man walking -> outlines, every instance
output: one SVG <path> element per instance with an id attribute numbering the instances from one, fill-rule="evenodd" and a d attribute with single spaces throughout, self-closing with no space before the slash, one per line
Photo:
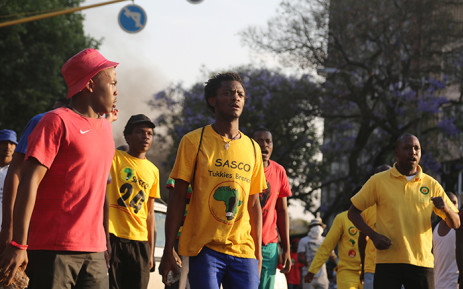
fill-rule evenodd
<path id="1" fill-rule="evenodd" d="M 168 271 L 178 274 L 176 262 L 173 256 L 174 242 L 184 214 L 187 190 L 190 183 L 194 190 L 179 242 L 179 255 L 189 256 L 189 280 L 191 288 L 196 289 L 220 288 L 222 283 L 224 288 L 258 288 L 259 280 L 259 270 L 262 258 L 261 254 L 262 234 L 262 218 L 259 194 L 266 188 L 261 151 L 257 144 L 239 131 L 239 118 L 243 110 L 246 97 L 243 82 L 237 73 L 222 73 L 208 80 L 205 87 L 205 97 L 208 107 L 214 112 L 215 120 L 213 124 L 186 134 L 180 143 L 175 164 L 171 176 L 175 181 L 175 188 L 169 202 L 166 223 L 166 243 L 159 272 L 163 275 L 163 283 L 167 282 Z"/>
<path id="2" fill-rule="evenodd" d="M 28 288 L 107 288 L 108 283 L 107 269 L 103 251 L 106 251 L 106 238 L 103 226 L 103 206 L 107 179 L 114 152 L 111 124 L 100 115 L 110 113 L 116 101 L 117 92 L 116 85 L 117 81 L 115 67 L 119 64 L 109 61 L 94 49 L 85 49 L 69 59 L 63 66 L 62 70 L 68 89 L 69 106 L 52 111 L 44 115 L 30 136 L 13 215 L 13 238 L 0 260 L 0 270 L 9 276 L 6 283 L 10 283 L 19 267 L 28 267 L 28 273 L 31 282 Z"/>
<path id="3" fill-rule="evenodd" d="M 450 228 L 457 228 L 461 225 L 456 209 L 446 195 L 440 184 L 431 177 L 424 173 L 418 164 L 421 157 L 421 146 L 417 137 L 410 134 L 404 134 L 397 140 L 394 152 L 396 159 L 394 167 L 371 177 L 357 194 L 351 198 L 352 205 L 349 211 L 349 217 L 357 228 L 368 236 L 373 242 L 376 248 L 376 267 L 374 279 L 374 289 L 399 289 L 403 284 L 405 288 L 414 288 L 421 289 L 434 288 L 434 276 L 433 272 L 434 260 L 431 250 L 432 242 L 431 215 L 433 211 L 444 220 Z M 361 212 L 376 203 L 376 231 L 365 223 Z"/>
<path id="4" fill-rule="evenodd" d="M 273 138 L 271 133 L 268 129 L 260 128 L 253 133 L 253 138 L 259 145 L 261 149 L 265 175 L 268 189 L 260 194 L 260 199 L 262 210 L 263 227 L 262 230 L 262 256 L 263 258 L 259 289 L 274 289 L 275 277 L 279 255 L 278 248 L 278 238 L 280 235 L 283 252 L 282 257 L 282 273 L 288 273 L 291 268 L 291 261 L 289 239 L 289 219 L 287 205 L 287 197 L 291 196 L 291 191 L 285 169 L 279 164 L 270 160 L 273 150 Z"/>
<path id="5" fill-rule="evenodd" d="M 154 265 L 153 255 L 154 251 L 154 238 L 156 229 L 154 215 L 154 198 L 160 198 L 159 177 L 159 169 L 145 157 L 152 144 L 154 125 L 148 117 L 142 114 L 131 116 L 124 129 L 124 135 L 129 147 L 128 152 L 116 150 L 110 172 L 112 181 L 107 187 L 107 192 L 109 203 L 109 228 L 111 248 L 111 257 L 109 274 L 110 288 L 115 289 L 147 289 L 150 270 Z"/>

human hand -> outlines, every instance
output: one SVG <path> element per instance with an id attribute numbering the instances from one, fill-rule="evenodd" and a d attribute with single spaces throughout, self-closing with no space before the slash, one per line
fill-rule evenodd
<path id="1" fill-rule="evenodd" d="M 111 123 L 117 120 L 118 118 L 118 113 L 119 111 L 114 105 L 113 108 L 110 113 L 105 114 L 105 118 Z"/>
<path id="2" fill-rule="evenodd" d="M 289 273 L 290 269 L 291 271 L 292 263 L 290 253 L 289 251 L 286 252 L 285 253 L 284 251 L 282 264 L 283 268 L 279 271 L 282 273 Z"/>
<path id="3" fill-rule="evenodd" d="M 159 267 L 159 274 L 162 275 L 162 282 L 167 286 L 169 286 L 173 284 L 168 284 L 167 280 L 167 276 L 170 271 L 172 271 L 174 276 L 176 276 L 180 273 L 178 269 L 178 263 L 174 257 L 173 251 L 169 252 L 169 250 L 164 250 L 164 251 Z"/>
<path id="4" fill-rule="evenodd" d="M 376 233 L 375 234 L 375 235 L 370 237 L 370 238 L 373 242 L 375 246 L 378 250 L 383 250 L 388 249 L 391 245 L 392 243 L 390 239 L 383 235 Z"/>
<path id="5" fill-rule="evenodd" d="M 310 272 L 309 272 L 305 275 L 304 280 L 304 282 L 307 283 L 311 283 L 313 281 L 314 277 L 314 273 Z"/>
<path id="6" fill-rule="evenodd" d="M 7 245 L 3 253 L 0 257 L 0 273 L 7 277 L 3 283 L 7 286 L 11 285 L 13 279 L 17 272 L 20 266 L 24 271 L 28 263 L 27 251 L 16 248 L 10 245 Z"/>

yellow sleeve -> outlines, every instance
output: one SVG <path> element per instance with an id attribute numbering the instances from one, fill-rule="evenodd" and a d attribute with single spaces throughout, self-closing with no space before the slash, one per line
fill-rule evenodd
<path id="1" fill-rule="evenodd" d="M 437 197 L 439 196 L 443 198 L 447 206 L 456 213 L 458 214 L 459 212 L 458 210 L 451 201 L 448 197 L 444 190 L 440 184 L 436 182 L 435 188 L 433 191 L 433 196 L 431 197 Z M 446 220 L 447 218 L 444 212 L 443 211 L 438 209 L 434 206 L 433 209 L 434 213 L 443 219 Z"/>
<path id="2" fill-rule="evenodd" d="M 358 210 L 363 211 L 376 203 L 375 177 L 376 176 L 373 176 L 364 184 L 360 191 L 351 198 L 352 203 Z"/>
<path id="3" fill-rule="evenodd" d="M 159 170 L 156 168 L 155 170 L 154 183 L 153 183 L 151 188 L 149 197 L 152 198 L 161 198 L 160 191 L 159 173 Z"/>
<path id="4" fill-rule="evenodd" d="M 191 132 L 183 137 L 179 145 L 175 162 L 174 166 L 171 173 L 170 178 L 175 179 L 180 179 L 185 181 L 191 184 L 192 179 L 193 175 L 194 165 L 196 158 L 196 153 L 198 149 L 199 139 L 197 143 L 193 142 L 191 134 L 195 132 Z"/>
<path id="5" fill-rule="evenodd" d="M 342 221 L 339 214 L 337 215 L 334 220 L 332 225 L 329 231 L 324 240 L 320 246 L 312 262 L 308 271 L 314 274 L 316 274 L 327 260 L 329 256 L 336 246 L 340 240 L 342 235 Z"/>

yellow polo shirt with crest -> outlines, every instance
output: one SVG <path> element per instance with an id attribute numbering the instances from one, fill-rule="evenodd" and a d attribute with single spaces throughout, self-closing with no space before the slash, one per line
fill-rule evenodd
<path id="1" fill-rule="evenodd" d="M 337 271 L 338 273 L 343 270 L 352 270 L 358 272 L 361 270 L 361 262 L 358 250 L 358 241 L 359 231 L 348 218 L 346 210 L 336 216 L 329 231 L 320 247 L 319 248 L 312 262 L 308 271 L 315 274 L 319 271 L 322 266 L 327 260 L 333 249 L 338 245 L 338 249 L 339 261 L 337 267 Z"/>
<path id="2" fill-rule="evenodd" d="M 192 182 L 196 156 L 201 137 L 202 128 L 198 129 L 187 134 L 183 137 L 180 143 L 175 164 L 170 177 L 174 179 L 181 179 L 193 185 L 193 193 L 179 242 L 179 254 L 186 256 L 196 256 L 204 246 L 221 253 L 244 258 L 255 258 L 255 246 L 251 234 L 250 216 L 247 208 L 249 196 L 261 192 L 267 188 L 266 183 L 261 152 L 259 145 L 241 132 L 241 139 L 231 140 L 216 133 L 210 125 L 205 127 L 198 156 L 194 182 Z"/>
<path id="3" fill-rule="evenodd" d="M 386 171 L 373 175 L 356 195 L 351 198 L 352 204 L 358 209 L 362 211 L 376 203 L 376 231 L 390 239 L 392 243 L 388 250 L 376 250 L 376 263 L 402 263 L 431 268 L 434 266 L 434 259 L 431 252 L 432 242 L 431 215 L 433 211 L 442 218 L 446 219 L 444 212 L 435 208 L 430 198 L 435 197 L 442 197 L 449 208 L 458 212 L 445 193 L 441 185 L 434 179 L 423 172 L 419 165 L 416 176 L 409 181 L 396 168 L 394 163 L 394 167 Z"/>

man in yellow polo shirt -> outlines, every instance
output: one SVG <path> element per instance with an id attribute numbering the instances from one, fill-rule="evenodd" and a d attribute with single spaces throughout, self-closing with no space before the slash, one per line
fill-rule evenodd
<path id="1" fill-rule="evenodd" d="M 348 215 L 353 224 L 370 238 L 377 249 L 376 256 L 376 266 L 374 282 L 374 289 L 400 289 L 403 284 L 405 288 L 423 289 L 434 288 L 433 273 L 433 256 L 431 252 L 432 242 L 431 215 L 433 211 L 443 219 L 452 228 L 457 228 L 461 225 L 456 209 L 446 195 L 440 184 L 430 176 L 424 173 L 418 164 L 421 157 L 421 147 L 417 137 L 410 134 L 404 134 L 397 140 L 394 152 L 396 157 L 396 162 L 393 168 L 372 176 L 355 196 L 351 198 L 352 204 Z M 366 224 L 361 214 L 362 211 L 376 204 L 376 231 Z"/>

